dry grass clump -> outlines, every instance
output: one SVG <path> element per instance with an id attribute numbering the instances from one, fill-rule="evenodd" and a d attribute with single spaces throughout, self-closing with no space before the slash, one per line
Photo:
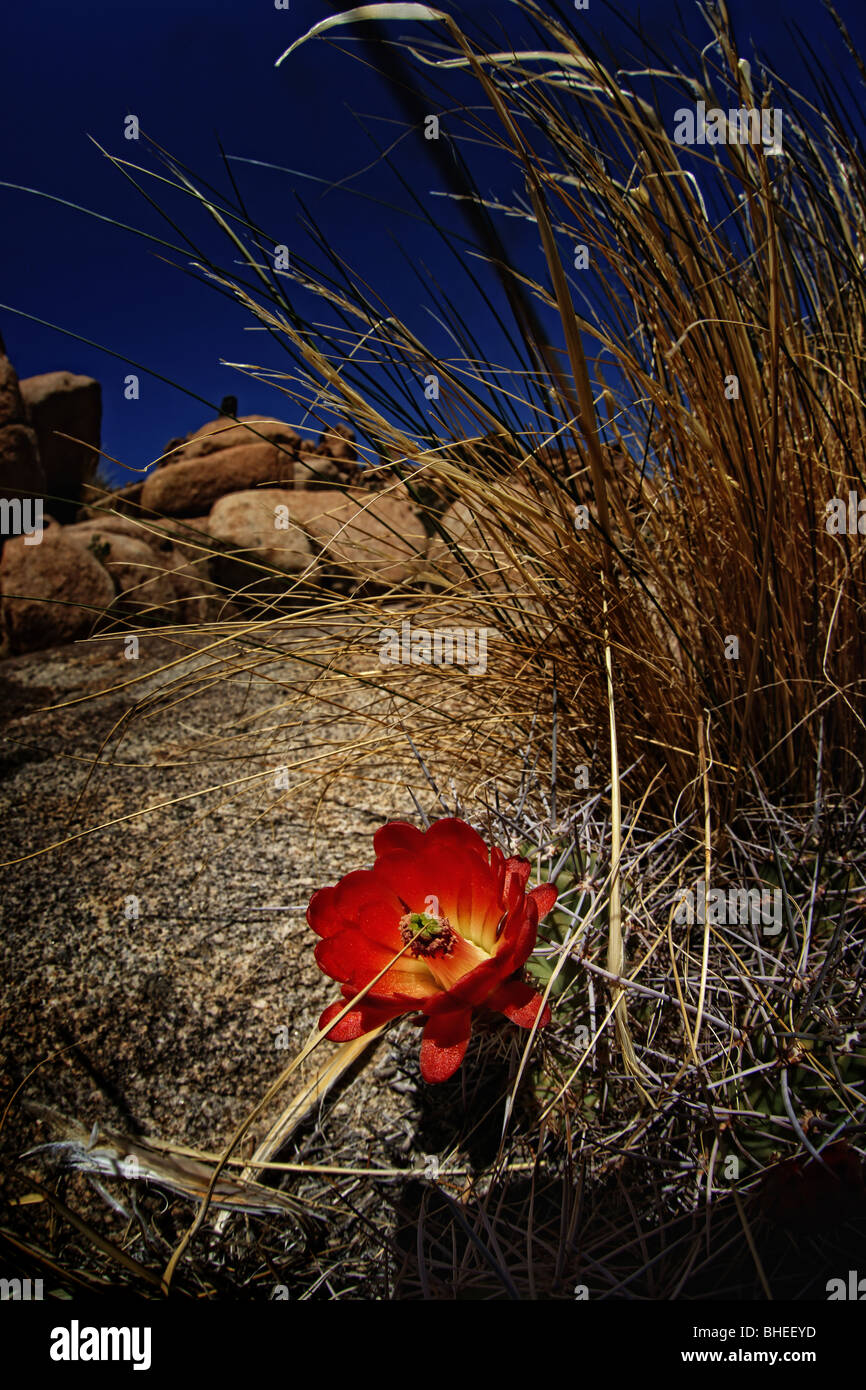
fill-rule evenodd
<path id="1" fill-rule="evenodd" d="M 463 611 L 465 625 L 496 628 L 509 716 L 524 734 L 555 667 L 563 752 L 585 763 L 588 735 L 607 721 L 603 650 L 613 651 L 622 755 L 664 773 L 652 794 L 670 807 L 697 772 L 695 725 L 708 712 L 712 786 L 731 811 L 745 771 L 775 796 L 811 796 L 819 779 L 850 793 L 861 779 L 862 550 L 858 537 L 827 531 L 828 503 L 862 487 L 863 415 L 860 344 L 863 337 L 864 173 L 860 152 L 832 107 L 823 112 L 741 58 L 722 9 L 696 72 L 611 72 L 553 18 L 529 5 L 545 44 L 536 53 L 484 55 L 448 20 L 453 52 L 444 58 L 438 45 L 413 50 L 415 78 L 470 72 L 491 110 L 461 112 L 467 137 L 513 159 L 514 206 L 489 205 L 475 188 L 465 195 L 483 235 L 482 256 L 463 261 L 475 290 L 507 298 L 514 365 L 484 364 L 463 324 L 450 288 L 429 287 L 432 302 L 463 355 L 444 360 L 329 256 L 327 273 L 300 262 L 291 273 L 269 271 L 258 250 L 267 240 L 239 206 L 218 207 L 173 163 L 176 183 L 197 198 L 246 256 L 250 274 L 230 277 L 203 254 L 199 272 L 239 300 L 293 352 L 298 372 L 268 374 L 287 394 L 348 417 L 363 436 L 379 484 L 398 474 L 424 513 L 433 539 L 426 576 Z M 757 144 L 677 145 L 673 120 L 640 93 L 709 108 L 779 108 L 783 114 L 781 153 Z M 495 255 L 503 212 L 535 222 L 545 257 L 542 265 L 504 265 Z M 293 300 L 293 287 L 315 294 L 340 323 L 305 322 Z M 433 376 L 440 394 L 433 400 L 405 387 Z M 347 604 L 338 613 L 363 625 L 371 610 Z M 478 709 L 503 708 L 487 686 Z M 589 268 L 571 269 L 582 246 Z M 517 687 L 508 678 L 516 663 L 524 674 Z"/>

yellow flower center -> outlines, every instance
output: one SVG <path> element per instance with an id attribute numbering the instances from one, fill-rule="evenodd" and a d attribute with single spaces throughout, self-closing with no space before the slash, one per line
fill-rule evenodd
<path id="1" fill-rule="evenodd" d="M 480 964 L 490 959 L 490 953 L 468 940 L 454 928 L 447 917 L 426 913 L 408 912 L 400 919 L 399 928 L 403 942 L 410 945 L 410 955 L 421 959 L 440 989 L 449 990 Z"/>

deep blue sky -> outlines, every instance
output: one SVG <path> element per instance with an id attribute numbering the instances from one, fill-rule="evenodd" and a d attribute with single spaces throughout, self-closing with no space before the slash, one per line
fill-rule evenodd
<path id="1" fill-rule="evenodd" d="M 274 62 L 289 43 L 332 10 L 323 0 L 292 0 L 289 10 L 276 10 L 272 0 L 87 0 L 73 5 L 30 0 L 6 10 L 0 64 L 1 180 L 38 189 L 173 240 L 174 234 L 87 138 L 92 136 L 114 155 L 156 165 L 143 148 L 123 139 L 123 118 L 134 111 L 145 131 L 200 175 L 226 188 L 217 137 L 228 154 L 290 167 L 294 175 L 237 163 L 232 167 L 259 223 L 296 250 L 310 247 L 298 231 L 295 191 L 301 192 L 335 249 L 387 298 L 393 312 L 417 319 L 421 296 L 410 263 L 422 261 L 454 284 L 454 264 L 427 233 L 351 189 L 408 202 L 383 169 L 349 180 L 350 188 L 328 190 L 314 179 L 342 180 L 373 160 L 376 151 L 352 113 L 388 118 L 371 122 L 385 145 L 400 132 L 400 114 L 374 74 L 327 40 L 317 40 L 276 70 Z M 279 363 L 264 334 L 245 332 L 241 309 L 154 257 L 152 246 L 128 232 L 27 192 L 0 186 L 0 302 L 81 336 L 168 377 L 216 405 L 227 392 L 239 395 L 241 413 L 261 410 L 293 417 L 289 403 L 267 386 L 241 378 L 219 360 Z M 134 403 L 123 399 L 124 361 L 29 319 L 0 309 L 0 327 L 19 376 L 63 368 L 95 376 L 104 384 L 103 449 L 140 470 L 161 452 L 169 438 L 195 428 L 212 412 L 179 390 L 142 374 L 142 398 Z M 795 84 L 807 76 L 786 25 L 799 24 L 808 50 L 831 68 L 844 59 L 834 28 L 816 0 L 728 0 L 743 53 L 754 43 Z M 682 25 L 670 0 L 641 5 L 625 0 L 617 7 L 595 0 L 580 18 L 599 49 L 609 46 L 625 66 L 638 46 L 614 10 L 634 21 L 662 48 Z M 508 0 L 445 0 L 445 7 L 492 30 L 504 24 L 517 47 L 526 39 L 525 21 Z M 442 185 L 420 142 L 402 146 L 397 157 L 420 194 Z M 857 43 L 865 44 L 861 0 L 839 0 L 838 9 Z M 709 33 L 693 2 L 683 0 L 681 16 L 691 37 L 703 45 Z M 486 346 L 491 325 L 467 299 L 465 312 Z M 531 227 L 508 227 L 516 250 L 538 240 Z M 431 39 L 433 27 L 402 23 L 392 32 Z M 339 48 L 357 48 L 358 29 L 337 35 Z M 174 197 L 170 206 L 185 218 L 185 202 Z"/>

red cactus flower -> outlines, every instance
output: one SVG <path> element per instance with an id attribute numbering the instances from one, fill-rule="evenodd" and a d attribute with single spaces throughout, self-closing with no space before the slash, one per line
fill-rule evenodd
<path id="1" fill-rule="evenodd" d="M 320 1027 L 325 1027 L 402 949 L 403 953 L 328 1035 L 336 1041 L 349 1041 L 402 1014 L 418 1011 L 427 1016 L 421 1048 L 421 1073 L 428 1083 L 447 1080 L 462 1063 L 470 1036 L 473 1010 L 481 1007 L 500 1012 L 521 1027 L 544 1026 L 551 1016 L 546 1005 L 539 1019 L 541 996 L 517 975 L 535 945 L 538 924 L 557 900 L 554 886 L 546 883 L 525 891 L 531 864 L 521 857 L 506 858 L 499 848 L 488 849 L 480 835 L 462 820 L 442 819 L 423 832 L 405 822 L 389 822 L 374 835 L 375 861 L 372 869 L 354 871 L 313 895 L 307 911 L 308 924 L 323 938 L 315 952 L 320 969 L 342 984 L 343 1001 L 330 1005 L 321 1016 Z"/>
<path id="2" fill-rule="evenodd" d="M 820 1164 L 816 1159 L 799 1156 L 782 1162 L 766 1172 L 756 1195 L 756 1208 L 774 1223 L 802 1233 L 824 1232 L 830 1227 L 866 1216 L 866 1170 L 858 1153 L 842 1138 L 823 1148 Z"/>

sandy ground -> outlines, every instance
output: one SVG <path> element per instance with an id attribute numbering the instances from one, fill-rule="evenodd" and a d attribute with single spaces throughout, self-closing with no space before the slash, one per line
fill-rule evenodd
<path id="1" fill-rule="evenodd" d="M 247 757 L 235 736 L 239 719 L 260 730 L 276 699 L 266 671 L 278 668 L 284 682 L 295 675 L 288 652 L 272 668 L 207 685 L 180 705 L 159 694 L 169 676 L 159 666 L 178 657 L 177 643 L 148 637 L 135 664 L 124 659 L 120 642 L 93 641 L 0 662 L 0 694 L 4 739 L 0 753 L 0 820 L 6 866 L 0 869 L 0 959 L 2 963 L 2 1089 L 4 1100 L 26 1079 L 21 1095 L 56 1107 L 88 1127 L 94 1123 L 207 1148 L 221 1144 L 291 1056 L 276 1043 L 299 1047 L 338 988 L 318 971 L 303 911 L 314 889 L 372 861 L 372 832 L 386 819 L 414 813 L 409 799 L 384 801 L 382 788 L 349 791 L 360 803 L 318 802 L 320 788 L 276 791 L 269 781 L 222 794 L 205 790 L 281 761 L 279 756 Z M 377 1109 L 388 1108 L 380 1080 L 393 1070 L 386 1045 L 369 1064 L 380 1072 Z M 122 719 L 127 732 L 94 762 L 104 738 Z M 6 1150 L 18 1134 L 17 1105 L 2 1138 Z M 350 1102 L 363 1131 L 364 1088 Z M 291 735 L 295 750 L 308 738 L 302 719 Z M 129 721 L 130 710 L 145 700 L 144 716 Z M 162 801 L 174 803 L 122 820 Z M 134 665 L 136 684 L 124 689 Z"/>

